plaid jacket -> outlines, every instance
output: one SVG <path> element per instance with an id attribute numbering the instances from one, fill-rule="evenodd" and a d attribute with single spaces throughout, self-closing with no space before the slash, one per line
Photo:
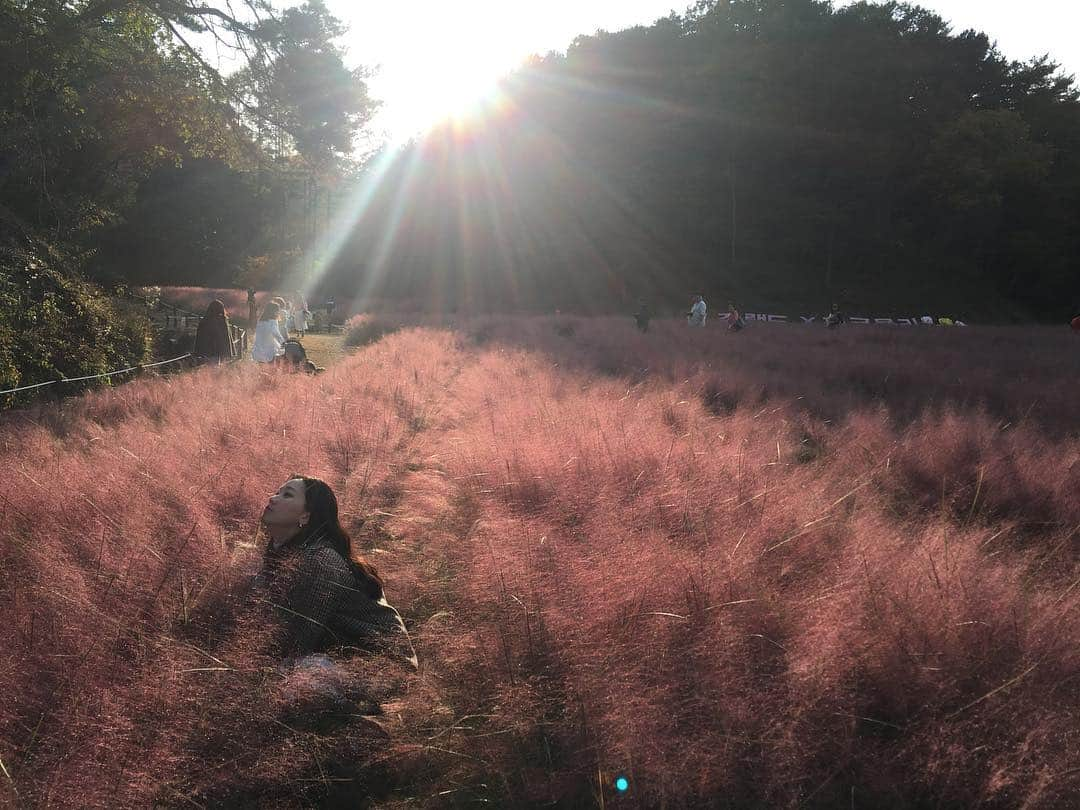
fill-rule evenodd
<path id="1" fill-rule="evenodd" d="M 382 597 L 375 599 L 370 596 L 351 566 L 322 538 L 316 537 L 282 559 L 266 561 L 259 578 L 267 587 L 268 597 L 280 624 L 278 650 L 284 657 L 300 657 L 337 647 L 350 646 L 372 651 L 390 651 L 416 666 L 416 658 L 404 624 L 398 612 Z"/>

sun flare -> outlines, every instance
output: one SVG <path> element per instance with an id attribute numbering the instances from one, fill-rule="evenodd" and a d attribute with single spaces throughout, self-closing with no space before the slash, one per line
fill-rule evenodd
<path id="1" fill-rule="evenodd" d="M 401 100 L 394 112 L 392 127 L 403 139 L 422 132 L 441 121 L 465 116 L 491 97 L 495 90 L 501 71 L 479 60 L 472 60 L 454 65 L 445 71 L 434 73 L 419 71 L 398 78 L 394 83 L 394 96 Z"/>
<path id="2" fill-rule="evenodd" d="M 370 82 L 373 94 L 388 103 L 381 117 L 381 123 L 394 140 L 402 141 L 427 130 L 441 121 L 465 116 L 493 97 L 500 79 L 515 68 L 523 58 L 520 45 L 499 36 L 497 31 L 490 29 L 490 20 L 456 14 L 447 8 L 438 13 L 438 18 L 411 37 L 410 50 L 416 56 L 408 62 L 393 61 L 379 66 Z"/>

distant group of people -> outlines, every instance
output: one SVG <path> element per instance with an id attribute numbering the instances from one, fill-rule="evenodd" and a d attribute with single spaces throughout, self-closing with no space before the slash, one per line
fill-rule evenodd
<path id="1" fill-rule="evenodd" d="M 690 308 L 685 313 L 688 328 L 704 328 L 707 322 L 708 308 L 703 295 L 697 294 L 693 296 Z M 725 313 L 721 316 L 721 320 L 726 322 L 728 331 L 738 332 L 746 327 L 746 322 L 739 308 L 732 302 Z M 648 332 L 653 313 L 646 300 L 640 297 L 636 311 L 633 314 L 637 328 L 642 332 Z M 828 330 L 835 329 L 849 322 L 849 318 L 844 314 L 837 303 L 833 303 L 829 311 L 821 320 Z M 955 326 L 966 326 L 965 322 L 947 316 L 936 319 L 928 315 L 919 318 L 918 322 L 924 325 Z M 1072 320 L 1072 328 L 1080 332 L 1080 316 Z M 805 322 L 815 319 L 805 318 Z"/>
<path id="2" fill-rule="evenodd" d="M 690 328 L 704 328 L 707 320 L 707 305 L 702 295 L 698 294 L 693 297 L 690 309 L 686 314 L 687 323 Z M 645 299 L 639 299 L 638 307 L 633 316 L 638 329 L 643 332 L 648 332 L 649 324 L 652 317 L 652 312 Z M 739 331 L 746 325 L 736 305 L 732 302 L 722 319 L 727 321 L 729 331 Z"/>
<path id="3" fill-rule="evenodd" d="M 256 320 L 255 290 L 249 288 L 247 297 L 249 322 L 255 323 L 251 352 L 252 359 L 258 363 L 285 364 L 313 373 L 323 370 L 308 359 L 301 340 L 312 326 L 312 315 L 302 291 L 296 291 L 292 300 L 278 295 L 267 302 Z M 238 359 L 238 354 L 224 302 L 216 299 L 209 304 L 196 332 L 192 353 L 203 362 L 219 363 Z M 334 300 L 331 295 L 325 306 L 327 323 L 333 311 Z"/>
<path id="4" fill-rule="evenodd" d="M 702 294 L 695 294 L 691 307 L 686 316 L 688 326 L 694 328 L 704 328 L 707 320 L 707 305 Z M 727 312 L 720 318 L 727 323 L 728 331 L 737 332 L 745 328 L 745 322 L 737 306 L 733 302 L 729 304 Z"/>
<path id="5" fill-rule="evenodd" d="M 290 332 L 296 331 L 302 339 L 308 328 L 308 319 L 311 314 L 302 293 L 298 291 L 293 302 L 279 296 L 272 299 L 266 304 L 256 324 L 252 353 L 252 359 L 258 363 L 283 364 L 302 369 L 312 374 L 323 370 L 308 359 L 301 341 L 290 337 Z"/>

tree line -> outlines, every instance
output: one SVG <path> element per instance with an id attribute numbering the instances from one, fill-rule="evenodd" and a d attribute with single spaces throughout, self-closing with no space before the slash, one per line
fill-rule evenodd
<path id="1" fill-rule="evenodd" d="M 376 199 L 358 221 L 327 282 L 393 295 L 424 294 L 449 307 L 623 307 L 638 297 L 682 305 L 694 291 L 780 311 L 825 311 L 832 302 L 885 315 L 933 309 L 978 320 L 1060 320 L 1080 304 L 1080 104 L 1075 84 L 1047 57 L 1019 63 L 1002 57 L 983 32 L 952 32 L 939 15 L 917 6 L 894 2 L 837 7 L 821 0 L 711 0 L 647 26 L 577 38 L 565 53 L 535 59 L 501 84 L 499 97 L 471 122 L 450 124 L 411 144 L 381 175 Z"/>

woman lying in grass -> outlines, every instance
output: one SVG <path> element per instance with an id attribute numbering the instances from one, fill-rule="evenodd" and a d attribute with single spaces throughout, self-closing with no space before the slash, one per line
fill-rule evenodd
<path id="1" fill-rule="evenodd" d="M 352 652 L 386 652 L 416 668 L 417 660 L 400 614 L 385 600 L 382 581 L 374 565 L 353 556 L 351 537 L 340 524 L 337 500 L 330 487 L 318 478 L 292 477 L 269 499 L 261 520 L 270 539 L 257 582 L 265 591 L 280 626 L 275 649 L 285 659 L 297 661 L 313 655 L 330 652 L 346 655 Z"/>

